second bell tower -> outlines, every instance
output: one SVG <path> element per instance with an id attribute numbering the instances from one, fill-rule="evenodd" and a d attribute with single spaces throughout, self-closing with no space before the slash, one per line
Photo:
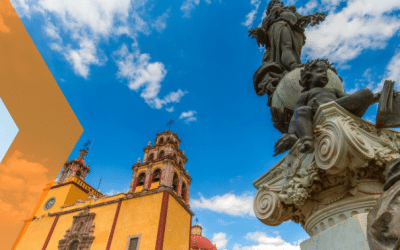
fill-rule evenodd
<path id="1" fill-rule="evenodd" d="M 169 129 L 161 133 L 158 133 L 154 145 L 152 146 L 150 141 L 144 149 L 144 158 L 142 163 L 140 157 L 137 163 L 132 166 L 133 173 L 130 187 L 128 193 L 134 193 L 145 192 L 162 187 L 170 189 L 189 207 L 189 198 L 190 184 L 192 180 L 187 170 L 185 172 L 185 166 L 187 159 L 183 151 L 180 150 L 179 145 L 181 141 L 176 133 L 172 133 Z"/>

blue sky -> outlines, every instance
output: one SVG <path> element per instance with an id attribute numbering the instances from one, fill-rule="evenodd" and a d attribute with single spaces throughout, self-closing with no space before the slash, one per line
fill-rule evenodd
<path id="1" fill-rule="evenodd" d="M 91 167 L 91 172 L 85 180 L 95 188 L 102 176 L 100 192 L 111 194 L 126 191 L 129 186 L 132 172 L 131 167 L 139 157 L 143 158 L 143 149 L 151 139 L 153 145 L 156 133 L 164 131 L 171 118 L 176 122 L 171 128 L 182 140 L 181 147 L 188 159 L 186 166 L 193 180 L 191 187 L 191 207 L 203 228 L 203 234 L 217 244 L 218 249 L 236 250 L 299 249 L 298 243 L 309 237 L 299 224 L 287 222 L 277 227 L 268 227 L 257 220 L 252 211 L 253 198 L 256 192 L 252 182 L 276 163 L 280 157 L 272 158 L 273 147 L 280 134 L 272 125 L 269 109 L 266 105 L 267 97 L 258 97 L 253 90 L 252 75 L 261 63 L 263 49 L 257 47 L 256 41 L 247 37 L 248 29 L 259 26 L 268 0 L 182 0 L 168 1 L 146 0 L 58 0 L 11 0 L 14 6 L 47 65 L 82 125 L 84 132 L 68 160 L 76 158 L 85 141 L 95 139 L 87 160 Z M 377 1 L 373 0 L 304 0 L 286 0 L 284 4 L 294 4 L 302 15 L 318 12 L 328 13 L 327 21 L 306 30 L 307 41 L 303 50 L 302 61 L 323 57 L 335 63 L 347 92 L 351 93 L 366 86 L 378 92 L 384 79 L 396 80 L 399 90 L 400 78 L 400 52 L 399 41 L 400 19 L 400 2 L 396 0 Z M 376 105 L 369 109 L 364 118 L 375 122 Z"/>

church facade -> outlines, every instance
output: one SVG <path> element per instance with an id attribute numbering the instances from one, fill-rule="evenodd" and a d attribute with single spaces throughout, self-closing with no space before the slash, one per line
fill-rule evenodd
<path id="1" fill-rule="evenodd" d="M 185 168 L 187 160 L 184 153 L 179 147 L 181 141 L 177 135 L 168 130 L 162 133 L 158 133 L 154 145 L 150 142 L 144 149 L 144 161 L 139 160 L 132 167 L 133 172 L 128 192 L 110 196 L 104 195 L 85 182 L 85 176 L 90 170 L 90 166 L 85 164 L 84 157 L 87 152 L 83 148 L 78 158 L 65 164 L 57 182 L 49 183 L 46 187 L 33 213 L 32 219 L 27 220 L 13 248 L 17 250 L 27 249 L 38 250 L 138 250 L 163 249 L 168 250 L 191 249 L 191 226 L 193 213 L 190 209 L 189 201 L 190 185 L 192 180 Z"/>

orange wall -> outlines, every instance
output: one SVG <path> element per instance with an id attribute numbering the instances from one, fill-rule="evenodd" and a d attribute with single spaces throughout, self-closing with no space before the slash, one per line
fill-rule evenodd
<path id="1" fill-rule="evenodd" d="M 127 245 L 129 236 L 137 235 L 141 235 L 140 248 L 144 250 L 151 249 L 155 249 L 161 210 L 163 193 L 160 192 L 122 201 L 110 250 L 116 250 L 125 249 Z M 78 193 L 80 192 L 85 193 L 71 184 L 53 189 L 51 189 L 40 206 L 37 215 L 39 217 L 31 222 L 16 249 L 17 250 L 34 249 L 42 249 L 43 246 L 56 216 L 48 217 L 48 212 L 58 212 L 86 206 L 92 204 L 101 203 L 120 198 L 125 197 L 124 194 L 93 200 L 87 200 L 83 203 L 62 208 L 60 208 L 63 204 L 72 202 L 73 198 L 83 194 Z M 190 215 L 170 194 L 169 197 L 163 249 L 170 250 L 188 249 L 189 245 Z M 95 238 L 90 249 L 105 249 L 107 244 L 118 204 L 118 202 L 88 209 L 90 213 L 95 213 L 94 222 L 95 226 L 93 235 Z M 60 215 L 46 250 L 57 250 L 59 240 L 63 239 L 67 229 L 71 228 L 73 221 L 73 217 L 84 210 Z M 52 197 L 56 197 L 56 202 L 52 208 L 46 211 L 43 208 L 45 202 Z"/>
<path id="2" fill-rule="evenodd" d="M 54 221 L 55 217 L 52 217 L 44 216 L 39 218 L 32 221 L 31 222 L 25 233 L 18 244 L 15 249 L 17 250 L 38 249 L 42 249 L 48 234 Z"/>
<path id="3" fill-rule="evenodd" d="M 157 193 L 155 194 L 147 195 L 142 197 L 126 200 L 122 202 L 118 219 L 115 229 L 114 236 L 110 250 L 116 250 L 125 249 L 127 245 L 129 236 L 137 235 L 141 234 L 140 249 L 146 250 L 149 249 L 155 249 L 157 235 L 161 208 L 162 199 L 163 193 Z"/>
<path id="4" fill-rule="evenodd" d="M 163 249 L 166 250 L 186 250 L 189 248 L 189 244 L 190 220 L 190 215 L 170 194 L 168 205 L 167 219 L 166 223 L 164 240 Z"/>

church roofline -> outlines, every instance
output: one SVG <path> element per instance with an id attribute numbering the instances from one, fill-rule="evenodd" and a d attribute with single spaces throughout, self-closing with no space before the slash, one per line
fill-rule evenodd
<path id="1" fill-rule="evenodd" d="M 135 193 L 131 193 L 125 194 L 125 197 L 119 198 L 113 200 L 95 204 L 83 206 L 78 208 L 62 211 L 54 213 L 49 212 L 47 216 L 53 216 L 62 215 L 75 212 L 92 208 L 115 203 L 126 200 L 137 198 L 148 195 L 155 194 L 163 192 L 167 192 L 172 195 L 185 210 L 192 216 L 195 214 L 190 210 L 190 209 L 188 205 L 183 202 L 181 198 L 176 195 L 172 190 L 171 188 L 167 187 L 161 187 L 159 188 L 154 190 L 150 190 L 146 192 Z M 75 205 L 76 204 L 68 206 L 71 207 Z M 62 207 L 64 210 L 67 206 L 66 207 Z M 104 198 L 108 198 L 110 197 L 106 197 Z M 103 198 L 98 198 L 101 199 Z"/>
<path id="2" fill-rule="evenodd" d="M 66 179 L 70 181 L 52 186 L 50 189 L 52 189 L 56 188 L 70 184 L 74 185 L 83 191 L 88 194 L 93 194 L 97 197 L 99 197 L 103 195 L 103 194 L 95 189 L 90 185 L 86 183 L 86 182 L 74 176 L 70 178 L 72 179 Z"/>

